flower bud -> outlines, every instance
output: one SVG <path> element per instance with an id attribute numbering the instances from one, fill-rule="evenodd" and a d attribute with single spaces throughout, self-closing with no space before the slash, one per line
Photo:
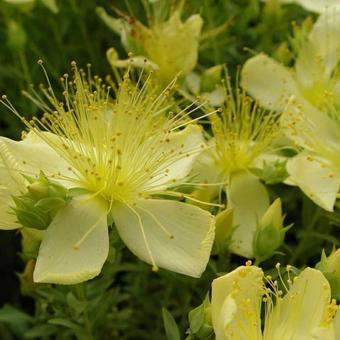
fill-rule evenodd
<path id="1" fill-rule="evenodd" d="M 340 300 L 340 248 L 334 251 L 327 257 L 324 251 L 322 253 L 320 262 L 316 265 L 316 269 L 320 270 L 328 280 L 331 287 L 332 297 L 336 299 L 336 300 Z"/>
<path id="2" fill-rule="evenodd" d="M 195 339 L 207 339 L 213 335 L 213 330 L 211 318 L 211 306 L 210 301 L 208 295 L 201 305 L 197 307 L 189 312 L 189 323 L 190 327 L 189 330 L 189 334 L 195 337 Z"/>
<path id="3" fill-rule="evenodd" d="M 279 161 L 272 162 L 268 162 L 264 161 L 263 166 L 263 168 L 254 168 L 253 171 L 256 175 L 262 179 L 266 184 L 273 184 L 280 183 L 287 179 L 288 175 L 288 173 L 286 169 L 286 160 L 282 161 L 278 160 Z"/>
<path id="4" fill-rule="evenodd" d="M 41 199 L 48 196 L 48 184 L 44 183 L 40 181 L 36 181 L 28 186 L 27 188 L 30 193 L 33 197 L 37 199 Z"/>
<path id="5" fill-rule="evenodd" d="M 216 89 L 216 85 L 220 83 L 221 82 L 221 78 L 223 67 L 222 65 L 216 65 L 204 71 L 201 78 L 200 87 L 200 91 L 203 92 L 210 92 Z"/>
<path id="6" fill-rule="evenodd" d="M 26 193 L 20 196 L 12 197 L 15 204 L 13 208 L 19 222 L 25 227 L 43 230 L 48 227 L 56 213 L 69 201 L 68 190 L 58 184 L 51 182 L 41 173 L 37 181 L 31 178 L 27 178 L 31 183 L 28 185 Z"/>
<path id="7" fill-rule="evenodd" d="M 184 22 L 181 20 L 180 11 L 177 10 L 170 14 L 167 20 L 150 20 L 148 27 L 137 20 L 127 24 L 110 17 L 106 13 L 103 9 L 99 8 L 96 12 L 108 26 L 116 32 L 120 32 L 122 43 L 127 53 L 131 52 L 136 56 L 130 60 L 137 62 L 128 64 L 137 67 L 143 67 L 147 65 L 156 71 L 156 75 L 159 82 L 167 85 L 177 77 L 184 77 L 190 73 L 195 67 L 197 62 L 199 45 L 203 20 L 201 16 L 197 14 L 191 16 Z M 119 60 L 117 55 L 110 49 L 107 55 L 109 61 L 112 67 L 127 67 L 126 60 Z M 143 63 L 144 60 L 148 60 L 148 64 Z"/>
<path id="8" fill-rule="evenodd" d="M 256 260 L 259 263 L 271 257 L 275 252 L 281 245 L 283 243 L 285 234 L 289 227 L 283 228 L 283 224 L 282 207 L 280 198 L 277 198 L 267 210 L 258 223 L 253 243 L 254 252 Z"/>

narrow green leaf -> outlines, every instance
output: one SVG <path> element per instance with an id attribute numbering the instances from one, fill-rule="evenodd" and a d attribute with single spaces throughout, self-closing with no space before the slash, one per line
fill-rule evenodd
<path id="1" fill-rule="evenodd" d="M 163 308 L 162 309 L 163 322 L 167 339 L 168 340 L 180 340 L 180 335 L 178 327 L 176 323 L 176 322 L 171 314 L 167 309 Z"/>

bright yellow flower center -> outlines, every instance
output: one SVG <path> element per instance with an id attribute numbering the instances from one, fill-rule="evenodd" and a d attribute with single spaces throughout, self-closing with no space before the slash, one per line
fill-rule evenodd
<path id="1" fill-rule="evenodd" d="M 109 202 L 119 201 L 124 202 L 132 202 L 139 196 L 146 196 L 160 192 L 159 180 L 164 184 L 168 175 L 170 166 L 181 158 L 189 157 L 198 152 L 205 146 L 201 145 L 189 146 L 184 142 L 176 147 L 170 147 L 175 131 L 180 127 L 186 126 L 190 121 L 183 111 L 175 113 L 169 111 L 172 105 L 170 95 L 171 85 L 161 93 L 153 86 L 149 78 L 144 81 L 140 78 L 137 85 L 133 84 L 127 72 L 115 93 L 115 100 L 110 99 L 109 94 L 110 89 L 103 85 L 101 79 L 97 78 L 86 80 L 86 76 L 74 66 L 74 78 L 71 82 L 66 74 L 63 78 L 65 103 L 60 103 L 55 96 L 51 88 L 42 90 L 53 106 L 53 110 L 48 109 L 41 120 L 35 118 L 26 124 L 68 162 L 71 170 L 76 176 L 79 187 L 84 187 L 95 194 L 100 195 Z M 44 131 L 51 131 L 54 135 L 44 133 Z M 46 110 L 47 106 L 41 103 Z"/>

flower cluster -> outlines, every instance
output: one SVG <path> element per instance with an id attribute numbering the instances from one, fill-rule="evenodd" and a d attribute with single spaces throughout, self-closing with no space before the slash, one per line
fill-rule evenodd
<path id="1" fill-rule="evenodd" d="M 199 64 L 201 43 L 210 39 L 217 46 L 217 37 L 226 30 L 228 23 L 206 29 L 203 13 L 185 16 L 184 2 L 142 1 L 146 16 L 139 18 L 113 7 L 119 18 L 113 17 L 102 8 L 97 7 L 97 14 L 120 38 L 122 49 L 111 48 L 105 53 L 114 75 L 102 79 L 79 67 L 75 61 L 71 63 L 72 73 L 62 75 L 59 87 L 53 85 L 42 61 L 38 62 L 48 84 L 22 92 L 39 110 L 31 119 L 21 113 L 7 96 L 3 95 L 0 101 L 24 127 L 20 141 L 0 136 L 0 230 L 18 230 L 22 239 L 22 259 L 27 260 L 25 272 L 20 277 L 24 283 L 31 272 L 33 287 L 45 284 L 73 285 L 104 280 L 104 265 L 113 266 L 111 252 L 123 253 L 125 247 L 155 273 L 162 269 L 199 279 L 204 272 L 212 283 L 211 298 L 207 295 L 202 305 L 189 312 L 188 339 L 263 339 L 316 339 L 335 340 L 340 338 L 340 267 L 339 238 L 333 231 L 339 227 L 340 145 L 340 1 L 297 0 L 281 2 L 313 12 L 314 19 L 297 26 L 285 45 L 290 58 L 286 63 L 277 60 L 280 53 L 255 53 L 238 70 L 216 63 L 205 68 Z M 162 311 L 168 339 L 178 339 L 176 324 L 169 313 Z M 272 13 L 283 14 L 280 1 L 269 0 L 257 5 Z M 55 1 L 44 1 L 45 5 L 57 12 Z M 105 287 L 109 287 L 114 279 L 105 277 Z M 283 270 L 277 260 L 288 262 Z M 319 263 L 313 263 L 316 254 L 321 257 Z"/>

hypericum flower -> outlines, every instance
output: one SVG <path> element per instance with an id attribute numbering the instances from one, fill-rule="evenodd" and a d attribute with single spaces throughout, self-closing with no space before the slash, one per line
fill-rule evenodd
<path id="1" fill-rule="evenodd" d="M 213 137 L 210 141 L 210 147 L 198 157 L 193 170 L 193 175 L 198 174 L 198 179 L 208 184 L 220 183 L 219 188 L 227 190 L 228 208 L 233 208 L 233 222 L 237 227 L 232 236 L 230 250 L 238 254 L 249 258 L 253 257 L 253 239 L 258 218 L 262 216 L 269 207 L 269 198 L 265 187 L 252 172 L 252 168 L 263 166 L 263 159 L 270 153 L 276 150 L 275 142 L 280 135 L 279 122 L 275 113 L 260 108 L 256 102 L 246 95 L 244 91 L 237 87 L 235 95 L 227 78 L 226 87 L 226 99 L 225 106 L 217 113 L 210 116 Z M 212 196 L 217 194 L 215 189 L 212 193 L 211 186 L 207 186 Z"/>
<path id="2" fill-rule="evenodd" d="M 300 187 L 303 192 L 318 205 L 328 211 L 332 211 L 335 203 L 340 186 L 340 113 L 339 108 L 330 108 L 326 111 L 322 113 L 312 109 L 305 114 L 303 109 L 293 104 L 288 106 L 282 118 L 282 124 L 287 134 L 295 143 L 298 148 L 301 152 L 296 156 L 288 160 L 287 165 L 287 171 L 289 174 L 289 182 Z"/>
<path id="3" fill-rule="evenodd" d="M 99 13 L 107 23 L 116 23 L 112 26 L 115 31 L 121 35 L 123 45 L 128 53 L 133 53 L 136 66 L 146 58 L 151 62 L 149 66 L 155 69 L 158 81 L 163 84 L 167 84 L 178 75 L 185 76 L 195 68 L 197 62 L 198 54 L 199 42 L 203 21 L 200 15 L 196 14 L 191 16 L 184 22 L 182 22 L 180 10 L 177 9 L 169 14 L 168 19 L 164 15 L 164 3 L 161 11 L 152 11 L 153 5 L 150 9 L 153 13 L 149 18 L 148 26 L 144 25 L 135 18 L 131 18 L 130 23 L 116 21 L 112 18 L 108 18 L 103 9 L 99 9 Z M 109 63 L 114 67 L 125 67 L 129 60 L 119 60 L 117 54 L 114 49 L 110 49 L 108 55 Z"/>
<path id="4" fill-rule="evenodd" d="M 293 95 L 296 99 L 296 103 L 305 106 L 305 111 L 307 115 L 311 105 L 322 110 L 331 102 L 336 105 L 340 105 L 340 87 L 338 86 L 340 79 L 338 66 L 340 55 L 340 9 L 330 8 L 318 18 L 311 31 L 306 42 L 299 51 L 293 70 L 289 70 L 282 65 L 265 55 L 261 54 L 250 59 L 245 64 L 242 73 L 242 86 L 264 106 L 281 111 L 285 109 L 286 104 Z"/>
<path id="5" fill-rule="evenodd" d="M 40 248 L 34 273 L 34 281 L 68 284 L 80 282 L 98 275 L 107 256 L 109 247 L 107 216 L 112 217 L 120 236 L 130 250 L 141 259 L 153 265 L 154 271 L 161 267 L 198 278 L 206 267 L 214 237 L 214 220 L 212 215 L 197 207 L 174 200 L 165 199 L 165 196 L 183 197 L 181 193 L 171 191 L 170 187 L 187 175 L 196 156 L 205 146 L 200 127 L 192 124 L 187 112 L 169 112 L 172 106 L 169 99 L 171 85 L 160 94 L 152 87 L 149 77 L 144 83 L 140 77 L 136 86 L 132 83 L 127 72 L 116 92 L 114 100 L 110 100 L 109 91 L 97 77 L 89 81 L 74 65 L 74 79 L 70 80 L 66 74 L 63 78 L 65 103 L 59 102 L 51 87 L 42 90 L 53 106 L 52 110 L 43 102 L 39 102 L 46 112 L 41 120 L 34 118 L 30 121 L 23 120 L 30 132 L 21 143 L 0 137 L 1 145 L 16 163 L 15 168 L 5 166 L 8 176 L 18 173 L 33 176 L 42 170 L 46 177 L 73 189 L 74 198 L 58 212 L 45 232 Z M 10 103 L 5 98 L 4 103 L 11 108 Z M 6 160 L 6 154 L 1 150 L 2 157 Z M 40 97 L 36 96 L 34 100 L 38 102 Z"/>
<path id="6" fill-rule="evenodd" d="M 285 282 L 279 271 L 279 283 L 268 276 L 265 277 L 261 268 L 254 266 L 248 265 L 239 267 L 230 273 L 216 279 L 212 282 L 212 299 L 211 303 L 212 321 L 217 340 L 280 340 L 301 340 L 305 339 L 334 340 L 338 339 L 340 335 L 340 319 L 337 305 L 335 300 L 331 300 L 331 291 L 328 282 L 321 272 L 315 269 L 307 268 L 292 280 L 290 276 L 291 268 L 287 267 L 289 279 Z M 261 306 L 262 302 L 264 306 L 264 324 L 261 328 Z M 269 288 L 264 284 L 268 284 Z"/>
<path id="7" fill-rule="evenodd" d="M 310 11 L 318 13 L 322 13 L 326 11 L 328 8 L 333 7 L 340 7 L 340 1 L 338 0 L 263 0 L 261 1 L 270 2 L 276 2 L 274 1 L 280 2 L 286 4 L 290 4 L 292 3 L 297 4 L 306 9 Z"/>

